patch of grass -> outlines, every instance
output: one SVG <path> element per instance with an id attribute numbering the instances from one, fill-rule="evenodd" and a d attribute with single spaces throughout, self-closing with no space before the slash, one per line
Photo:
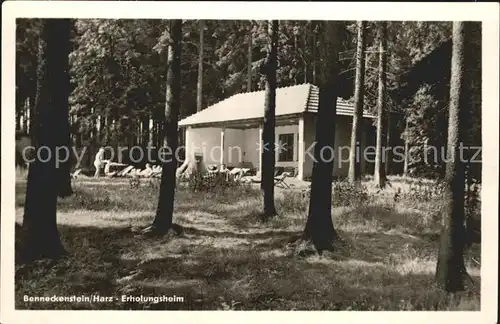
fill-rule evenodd
<path id="1" fill-rule="evenodd" d="M 338 208 L 333 211 L 333 217 L 334 223 L 340 228 L 356 232 L 375 232 L 393 230 L 397 230 L 408 234 L 423 235 L 421 234 L 436 233 L 440 230 L 439 219 L 436 213 L 426 213 L 416 209 L 406 208 L 400 205 L 397 206 L 384 204 L 371 204 L 355 207 L 350 207 Z"/>
<path id="2" fill-rule="evenodd" d="M 361 206 L 368 203 L 370 199 L 366 186 L 362 184 L 351 184 L 346 181 L 334 181 L 332 185 L 332 207 L 351 206 Z M 307 212 L 309 206 L 310 192 L 310 187 L 302 190 L 294 190 L 284 191 L 278 201 L 278 205 L 280 209 L 290 213 L 303 212 Z"/>
<path id="3" fill-rule="evenodd" d="M 309 200 L 300 190 L 284 190 L 275 198 L 279 215 L 268 222 L 261 222 L 259 216 L 262 206 L 261 190 L 250 186 L 238 186 L 226 191 L 193 192 L 187 187 L 179 186 L 176 195 L 174 222 L 184 226 L 184 234 L 178 237 L 150 238 L 138 236 L 134 229 L 149 225 L 156 209 L 158 188 L 145 182 L 133 189 L 125 181 L 74 181 L 75 196 L 59 200 L 58 225 L 62 240 L 70 255 L 59 262 L 43 261 L 32 264 L 16 264 L 16 307 L 22 309 L 125 309 L 243 310 L 480 310 L 480 246 L 475 245 L 466 253 L 466 266 L 475 284 L 468 283 L 467 290 L 450 296 L 434 286 L 437 247 L 438 213 L 434 212 L 443 202 L 432 199 L 419 201 L 409 196 L 400 200 L 393 200 L 398 187 L 408 188 L 407 184 L 393 182 L 393 187 L 378 193 L 366 182 L 366 191 L 371 198 L 353 203 L 343 203 L 335 206 L 332 212 L 333 222 L 340 235 L 349 245 L 349 256 L 341 259 L 321 256 L 297 257 L 289 244 L 292 238 L 300 234 L 305 225 Z M 115 296 L 119 299 L 111 303 L 24 303 L 23 296 L 86 295 Z M 146 296 L 179 296 L 185 298 L 183 302 L 165 303 L 121 301 L 121 295 Z M 25 182 L 16 185 L 17 222 L 21 222 L 24 200 Z"/>
<path id="4" fill-rule="evenodd" d="M 136 187 L 131 187 L 127 182 L 119 183 L 111 182 L 103 185 L 101 181 L 93 181 L 88 184 L 77 181 L 73 181 L 74 195 L 63 199 L 58 199 L 58 210 L 63 211 L 79 210 L 104 211 L 151 211 L 155 210 L 158 200 L 158 187 L 153 183 L 145 182 Z M 180 185 L 176 193 L 176 200 L 185 201 L 189 197 L 202 197 L 207 199 L 211 199 L 221 195 L 212 193 L 193 195 Z M 24 207 L 27 182 L 21 182 L 16 184 L 16 207 Z M 241 190 L 233 191 L 232 195 L 225 199 L 230 199 L 243 192 L 247 193 L 247 189 L 242 187 Z"/>
<path id="5" fill-rule="evenodd" d="M 299 191 L 295 190 L 291 190 L 289 191 L 284 191 L 281 196 L 276 199 L 276 206 L 277 210 L 284 213 L 289 214 L 307 213 L 309 206 L 309 195 L 308 191 L 304 190 Z"/>
<path id="6" fill-rule="evenodd" d="M 334 260 L 316 256 L 298 259 L 283 246 L 283 236 L 271 235 L 258 245 L 249 240 L 237 240 L 225 246 L 214 245 L 220 238 L 211 237 L 205 233 L 191 235 L 170 240 L 137 238 L 127 229 L 84 227 L 74 228 L 63 225 L 60 229 L 64 244 L 72 247 L 70 257 L 57 263 L 39 263 L 28 266 L 18 266 L 16 274 L 16 306 L 20 308 L 41 309 L 164 309 L 205 310 L 229 309 L 276 310 L 438 310 L 479 309 L 479 289 L 475 287 L 451 297 L 434 287 L 432 270 L 433 260 L 428 256 L 432 251 L 425 244 L 393 249 L 393 254 L 387 254 L 387 236 L 375 234 L 370 237 L 358 237 L 358 241 L 368 244 L 354 245 L 352 257 L 346 260 Z M 184 298 L 184 303 L 137 303 L 117 301 L 109 304 L 25 303 L 21 301 L 24 294 L 31 295 L 44 295 L 95 294 L 117 296 L 124 294 L 139 296 L 180 296 Z M 377 258 L 364 255 L 375 242 L 382 248 Z M 395 245 L 403 240 L 397 237 L 390 237 Z M 225 240 L 231 241 L 230 236 L 224 236 Z M 279 250 L 283 253 L 270 253 Z"/>

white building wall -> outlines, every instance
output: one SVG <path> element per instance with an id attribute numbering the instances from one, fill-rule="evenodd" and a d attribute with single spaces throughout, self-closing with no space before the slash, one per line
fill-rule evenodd
<path id="1" fill-rule="evenodd" d="M 311 148 L 311 144 L 312 146 L 315 141 L 316 132 L 315 134 L 316 115 L 311 114 L 305 114 L 303 118 L 304 118 L 304 152 L 301 153 L 304 154 L 303 161 L 303 179 L 310 179 L 312 175 L 313 161 L 312 156 L 314 156 L 314 147 Z M 307 150 L 310 154 L 305 154 Z"/>
<path id="2" fill-rule="evenodd" d="M 219 164 L 221 155 L 220 143 L 221 137 L 221 128 L 197 128 L 191 127 L 187 129 L 186 144 L 186 159 L 193 160 L 195 155 L 203 155 L 203 164 L 207 165 L 212 164 Z"/>
<path id="3" fill-rule="evenodd" d="M 260 137 L 259 132 L 259 127 L 255 128 L 251 128 L 244 130 L 244 143 L 243 147 L 244 149 L 243 154 L 244 152 L 244 157 L 243 162 L 249 166 L 250 162 L 253 168 L 259 168 L 260 155 L 259 146 Z"/>
<path id="4" fill-rule="evenodd" d="M 238 167 L 244 160 L 245 144 L 245 130 L 226 128 L 224 138 L 224 164 L 228 166 Z"/>
<path id="5" fill-rule="evenodd" d="M 238 167 L 243 165 L 247 167 L 260 168 L 260 152 L 259 148 L 260 138 L 259 127 L 241 130 L 226 128 L 224 132 L 224 163 L 228 166 Z M 282 162 L 278 161 L 278 154 L 276 150 L 276 166 L 289 167 L 296 167 L 299 174 L 299 159 L 302 163 L 302 179 L 309 179 L 312 175 L 314 148 L 309 150 L 310 155 L 305 153 L 315 141 L 316 131 L 316 115 L 306 113 L 303 117 L 303 143 L 299 144 L 299 120 L 294 125 L 277 126 L 275 130 L 275 142 L 278 143 L 280 134 L 294 134 L 294 157 L 293 161 Z M 203 156 L 204 165 L 215 164 L 221 163 L 221 134 L 222 128 L 213 127 L 199 128 L 188 127 L 186 135 L 186 158 L 193 159 L 196 153 Z M 352 121 L 352 116 L 338 115 L 335 134 L 335 155 L 333 176 L 342 177 L 347 177 L 349 166 L 349 151 Z M 361 154 L 366 144 L 367 136 L 367 121 L 363 119 L 363 134 L 360 149 Z M 362 174 L 365 172 L 365 164 L 362 158 L 361 163 Z M 303 153 L 299 152 L 302 147 Z M 303 155 L 301 159 L 299 154 Z"/>
<path id="6" fill-rule="evenodd" d="M 348 176 L 349 162 L 349 153 L 352 124 L 352 116 L 337 115 L 337 120 L 335 128 L 335 154 L 333 176 L 342 178 Z M 317 117 L 314 115 L 306 114 L 304 117 L 304 150 L 306 150 L 315 142 L 316 122 Z M 363 158 L 363 150 L 366 145 L 366 137 L 367 123 L 364 119 L 360 126 L 363 127 L 362 137 L 360 145 L 361 163 L 361 173 L 364 174 L 366 165 Z M 314 155 L 314 148 L 309 151 L 311 155 L 304 155 L 304 178 L 310 178 L 312 175 L 313 160 L 311 156 Z"/>

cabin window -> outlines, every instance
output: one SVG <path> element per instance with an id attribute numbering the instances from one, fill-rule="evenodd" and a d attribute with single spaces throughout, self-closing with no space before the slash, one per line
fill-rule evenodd
<path id="1" fill-rule="evenodd" d="M 295 134 L 292 133 L 288 134 L 280 134 L 278 140 L 279 148 L 278 157 L 278 161 L 281 162 L 289 162 L 294 160 L 294 146 L 295 142 L 294 139 L 294 135 Z"/>

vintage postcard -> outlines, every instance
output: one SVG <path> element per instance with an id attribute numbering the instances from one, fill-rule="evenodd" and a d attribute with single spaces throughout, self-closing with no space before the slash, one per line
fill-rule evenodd
<path id="1" fill-rule="evenodd" d="M 492 323 L 496 321 L 498 232 L 498 4 L 452 3 L 172 2 L 6 1 L 2 11 L 2 159 L 1 324 L 107 321 L 140 322 L 161 319 L 172 321 L 351 321 L 362 322 L 440 321 Z M 174 311 L 165 315 L 151 310 Z"/>

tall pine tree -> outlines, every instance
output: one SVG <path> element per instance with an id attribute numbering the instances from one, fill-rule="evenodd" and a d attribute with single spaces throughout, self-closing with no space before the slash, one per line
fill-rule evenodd
<path id="1" fill-rule="evenodd" d="M 57 207 L 57 197 L 60 192 L 60 174 L 57 168 L 58 164 L 56 160 L 56 146 L 61 145 L 62 135 L 69 137 L 69 133 L 66 135 L 68 120 L 60 117 L 68 110 L 68 59 L 69 29 L 71 22 L 65 19 L 47 19 L 42 21 L 42 31 L 39 43 L 36 98 L 35 103 L 35 114 L 33 120 L 33 137 L 35 148 L 40 154 L 35 155 L 35 161 L 29 167 L 26 197 L 22 228 L 22 242 L 21 255 L 26 260 L 34 260 L 44 258 L 58 258 L 66 253 L 59 236 L 56 217 Z"/>
<path id="2" fill-rule="evenodd" d="M 154 221 L 152 225 L 144 230 L 143 233 L 148 234 L 165 234 L 172 228 L 173 222 L 173 213 L 176 182 L 177 155 L 176 153 L 178 145 L 178 118 L 180 103 L 181 79 L 180 80 L 181 72 L 182 27 L 182 20 L 172 20 L 170 23 L 170 33 L 168 49 L 166 100 L 163 125 L 164 141 L 164 145 L 162 154 L 162 171 L 158 204 Z"/>
<path id="3" fill-rule="evenodd" d="M 360 163 L 360 156 L 357 151 L 357 145 L 361 140 L 363 128 L 363 122 L 364 88 L 365 64 L 365 53 L 366 47 L 365 34 L 366 22 L 360 20 L 357 24 L 357 42 L 356 65 L 355 90 L 354 99 L 354 110 L 352 126 L 350 150 L 349 170 L 348 177 L 349 182 L 353 183 L 360 179 L 361 172 Z"/>
<path id="4" fill-rule="evenodd" d="M 386 184 L 385 164 L 385 150 L 387 121 L 386 116 L 386 88 L 387 56 L 387 22 L 382 22 L 379 31 L 379 60 L 378 83 L 377 115 L 376 151 L 375 168 L 374 180 L 378 187 L 384 188 Z"/>
<path id="5" fill-rule="evenodd" d="M 331 215 L 332 199 L 332 178 L 334 162 L 334 156 L 336 106 L 339 76 L 338 64 L 339 42 L 341 23 L 335 21 L 323 22 L 325 27 L 322 44 L 323 57 L 328 57 L 321 68 L 319 103 L 316 125 L 316 144 L 314 148 L 314 159 L 308 217 L 303 236 L 304 240 L 311 241 L 319 252 L 326 250 L 332 250 L 338 235 L 334 228 Z"/>
<path id="6" fill-rule="evenodd" d="M 464 138 L 465 115 L 469 105 L 466 91 L 465 54 L 465 46 L 468 23 L 462 22 L 453 23 L 450 93 L 448 128 L 447 158 L 445 178 L 446 188 L 446 207 L 442 222 L 442 229 L 436 273 L 436 278 L 439 285 L 449 292 L 455 292 L 464 289 L 464 281 L 466 270 L 463 256 L 464 246 L 466 240 L 464 222 L 464 199 L 465 173 L 464 162 L 462 161 L 459 147 Z"/>
<path id="7" fill-rule="evenodd" d="M 267 218 L 275 215 L 276 211 L 274 201 L 274 179 L 275 157 L 275 120 L 276 98 L 276 80 L 277 58 L 278 24 L 277 20 L 269 21 L 268 30 L 269 41 L 268 50 L 268 55 L 264 67 L 264 71 L 266 78 L 263 131 L 262 138 L 263 143 L 262 158 L 262 170 L 261 174 L 262 178 L 261 186 L 264 198 L 263 212 L 263 216 Z"/>

